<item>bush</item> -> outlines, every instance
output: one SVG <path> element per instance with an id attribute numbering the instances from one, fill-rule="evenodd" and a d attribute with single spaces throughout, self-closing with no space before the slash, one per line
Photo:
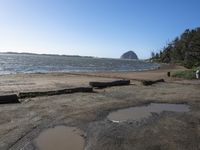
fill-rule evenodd
<path id="1" fill-rule="evenodd" d="M 198 67 L 193 68 L 193 71 L 196 72 L 198 70 L 200 70 L 200 66 Z"/>
<path id="2" fill-rule="evenodd" d="M 173 73 L 172 76 L 173 77 L 175 77 L 187 79 L 195 79 L 195 71 L 193 70 L 187 70 L 183 71 L 178 71 Z"/>

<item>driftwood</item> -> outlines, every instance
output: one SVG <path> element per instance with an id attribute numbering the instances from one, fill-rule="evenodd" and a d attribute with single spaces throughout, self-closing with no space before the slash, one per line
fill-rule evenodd
<path id="1" fill-rule="evenodd" d="M 0 96 L 0 104 L 14 103 L 20 103 L 19 99 L 18 101 L 18 96 L 15 94 L 11 94 L 13 95 L 4 95 Z"/>
<path id="2" fill-rule="evenodd" d="M 78 92 L 93 92 L 93 88 L 91 87 L 79 87 L 75 88 L 72 88 L 59 90 L 51 91 L 34 92 L 20 92 L 18 96 L 21 99 L 27 98 L 31 98 L 41 96 L 48 96 L 57 95 L 66 94 Z"/>
<path id="3" fill-rule="evenodd" d="M 89 82 L 89 85 L 96 88 L 104 88 L 112 86 L 116 86 L 129 85 L 130 84 L 130 80 L 116 80 L 118 81 L 106 82 Z"/>
<path id="4" fill-rule="evenodd" d="M 167 72 L 167 76 L 170 77 L 171 75 L 171 73 L 169 72 Z"/>
<path id="5" fill-rule="evenodd" d="M 143 85 L 147 86 L 150 85 L 160 82 L 165 82 L 164 79 L 160 79 L 158 80 L 145 80 L 141 81 Z"/>

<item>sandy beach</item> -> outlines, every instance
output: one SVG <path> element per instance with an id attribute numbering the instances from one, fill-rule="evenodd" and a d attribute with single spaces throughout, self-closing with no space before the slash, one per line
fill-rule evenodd
<path id="1" fill-rule="evenodd" d="M 35 145 L 34 140 L 44 129 L 60 125 L 76 127 L 84 132 L 85 146 L 85 150 L 158 150 L 162 149 L 169 150 L 200 150 L 200 80 L 186 80 L 168 77 L 167 72 L 171 72 L 179 70 L 184 70 L 185 68 L 178 66 L 170 65 L 163 65 L 160 69 L 148 71 L 134 72 L 106 72 L 90 73 L 86 72 L 78 73 L 42 73 L 26 74 L 4 75 L 0 76 L 0 95 L 19 93 L 20 92 L 41 91 L 56 90 L 73 87 L 89 86 L 89 82 L 94 81 L 112 81 L 120 79 L 131 79 L 131 84 L 127 86 L 119 86 L 102 89 L 95 89 L 93 93 L 78 93 L 22 99 L 20 104 L 4 104 L 0 105 L 0 150 L 12 149 L 16 150 L 25 149 L 38 149 Z M 168 103 L 183 103 L 189 105 L 191 111 L 183 113 L 165 112 L 158 115 L 154 115 L 149 119 L 135 123 L 126 122 L 117 124 L 108 120 L 106 116 L 112 111 L 133 106 L 140 106 L 151 102 Z M 141 80 L 155 80 L 163 78 L 166 82 L 154 84 L 150 86 L 145 86 L 141 84 Z"/>

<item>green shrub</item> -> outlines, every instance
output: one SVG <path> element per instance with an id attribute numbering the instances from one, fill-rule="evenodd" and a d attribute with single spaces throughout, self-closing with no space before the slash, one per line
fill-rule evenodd
<path id="1" fill-rule="evenodd" d="M 198 70 L 200 70 L 200 66 L 198 67 L 193 68 L 193 71 L 196 72 Z"/>
<path id="2" fill-rule="evenodd" d="M 181 78 L 188 79 L 195 79 L 195 71 L 193 70 L 187 70 L 183 71 L 178 71 L 173 73 L 172 76 L 173 77 Z"/>

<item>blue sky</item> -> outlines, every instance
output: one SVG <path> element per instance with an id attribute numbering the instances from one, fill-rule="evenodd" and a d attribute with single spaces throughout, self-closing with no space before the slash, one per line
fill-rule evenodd
<path id="1" fill-rule="evenodd" d="M 200 0 L 0 0 L 0 52 L 10 51 L 58 54 L 77 55 L 117 58 L 126 51 L 131 50 L 135 51 L 141 59 L 150 57 L 151 51 L 158 51 L 177 36 L 181 34 L 187 28 L 191 29 L 200 26 L 200 19 L 199 12 Z"/>

